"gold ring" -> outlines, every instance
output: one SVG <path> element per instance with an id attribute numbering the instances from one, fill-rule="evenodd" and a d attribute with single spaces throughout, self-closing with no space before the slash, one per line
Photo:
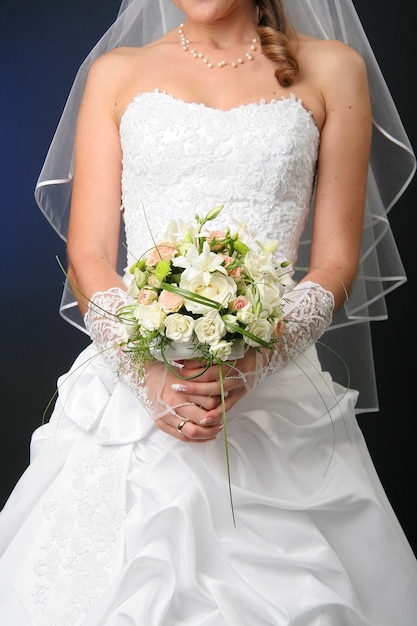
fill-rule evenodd
<path id="1" fill-rule="evenodd" d="M 189 420 L 181 420 L 177 426 L 177 431 L 181 433 L 182 430 L 184 426 Z"/>

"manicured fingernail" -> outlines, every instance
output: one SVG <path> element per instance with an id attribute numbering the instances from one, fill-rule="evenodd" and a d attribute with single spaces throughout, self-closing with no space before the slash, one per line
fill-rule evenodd
<path id="1" fill-rule="evenodd" d="M 212 420 L 205 418 L 203 418 L 199 423 L 201 424 L 199 425 L 204 425 L 210 422 Z"/>
<path id="2" fill-rule="evenodd" d="M 171 385 L 171 388 L 176 391 L 185 392 L 189 391 L 188 390 L 187 386 L 183 384 L 177 383 L 175 383 Z"/>
<path id="3" fill-rule="evenodd" d="M 224 426 L 225 425 L 221 424 L 218 426 L 218 430 L 220 431 L 223 430 Z"/>

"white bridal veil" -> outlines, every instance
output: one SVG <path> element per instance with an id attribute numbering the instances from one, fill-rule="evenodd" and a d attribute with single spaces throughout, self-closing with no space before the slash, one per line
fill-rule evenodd
<path id="1" fill-rule="evenodd" d="M 283 4 L 295 29 L 305 34 L 324 39 L 340 39 L 357 49 L 363 56 L 367 64 L 373 112 L 373 137 L 368 179 L 366 211 L 359 271 L 349 299 L 342 310 L 338 312 L 331 327 L 323 338 L 319 349 L 324 367 L 330 370 L 336 380 L 359 390 L 358 412 L 378 410 L 372 351 L 370 321 L 387 318 L 385 295 L 404 282 L 406 277 L 388 220 L 387 214 L 407 187 L 415 172 L 415 157 L 396 108 L 359 20 L 351 0 L 283 0 Z M 139 46 L 151 42 L 182 22 L 182 15 L 170 0 L 123 0 L 116 20 L 92 50 L 79 69 L 38 180 L 35 191 L 36 200 L 41 210 L 61 237 L 66 240 L 72 184 L 74 135 L 77 115 L 87 73 L 93 60 L 110 49 L 121 46 Z M 70 289 L 65 287 L 60 308 L 62 316 L 80 329 L 85 330 L 82 318 Z M 305 268 L 308 264 L 310 224 L 303 235 L 298 265 Z M 121 247 L 120 270 L 123 270 L 124 248 Z M 347 380 L 346 371 L 350 371 L 351 381 Z"/>

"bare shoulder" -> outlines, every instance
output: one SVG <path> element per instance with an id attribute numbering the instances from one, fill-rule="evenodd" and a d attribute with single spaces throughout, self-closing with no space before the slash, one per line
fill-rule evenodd
<path id="1" fill-rule="evenodd" d="M 144 66 L 157 62 L 162 63 L 169 59 L 174 49 L 178 49 L 178 35 L 176 35 L 175 30 L 168 33 L 159 39 L 140 47 L 120 47 L 110 50 L 95 60 L 92 66 L 91 70 L 106 73 L 116 71 L 129 72 L 132 68 L 136 70 L 138 66 Z"/>
<path id="2" fill-rule="evenodd" d="M 324 59 L 328 62 L 345 63 L 364 63 L 363 59 L 359 52 L 349 45 L 339 40 L 318 39 L 301 34 L 298 34 L 297 38 L 298 52 L 302 55 L 308 54 L 309 55 L 313 54 L 315 57 Z"/>
<path id="3" fill-rule="evenodd" d="M 178 54 L 178 41 L 166 36 L 158 40 L 142 47 L 120 47 L 109 51 L 96 59 L 89 70 L 88 82 L 93 90 L 101 91 L 113 98 L 116 105 L 122 111 L 124 106 L 140 91 L 153 85 L 156 76 L 172 73 L 173 58 Z"/>
<path id="4" fill-rule="evenodd" d="M 124 81 L 131 73 L 136 72 L 138 68 L 142 69 L 158 55 L 163 52 L 166 46 L 159 44 L 158 46 L 154 45 L 139 47 L 120 47 L 110 50 L 99 57 L 93 62 L 88 74 L 99 80 L 114 80 L 119 77 L 120 81 Z"/>
<path id="5" fill-rule="evenodd" d="M 312 73 L 314 79 L 324 86 L 330 87 L 332 84 L 336 89 L 341 83 L 350 88 L 367 82 L 366 64 L 360 53 L 352 47 L 341 41 L 337 40 L 324 40 L 308 37 L 303 35 L 299 35 L 298 42 L 298 55 L 301 69 L 308 74 Z"/>

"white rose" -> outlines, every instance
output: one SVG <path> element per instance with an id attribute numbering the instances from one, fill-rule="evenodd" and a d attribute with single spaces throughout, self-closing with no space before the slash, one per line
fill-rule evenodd
<path id="1" fill-rule="evenodd" d="M 135 323 L 124 323 L 120 326 L 119 330 L 119 334 L 120 340 L 122 343 L 126 343 L 130 340 L 134 333 L 134 332 L 137 328 L 137 324 Z"/>
<path id="2" fill-rule="evenodd" d="M 237 324 L 238 320 L 238 318 L 234 315 L 230 314 L 226 314 L 221 316 L 226 326 L 235 325 Z"/>
<path id="3" fill-rule="evenodd" d="M 156 301 L 147 305 L 138 305 L 135 310 L 135 316 L 142 331 L 147 331 L 151 332 L 156 330 L 162 334 L 164 329 L 164 322 L 166 315 Z"/>
<path id="4" fill-rule="evenodd" d="M 247 329 L 248 332 L 266 342 L 270 342 L 273 336 L 274 330 L 274 325 L 266 319 L 261 318 L 254 321 Z M 259 343 L 253 340 L 248 337 L 244 336 L 244 341 L 250 346 L 254 347 L 258 347 L 261 345 Z"/>
<path id="5" fill-rule="evenodd" d="M 233 344 L 225 340 L 221 340 L 216 343 L 211 345 L 209 351 L 215 356 L 222 361 L 226 361 L 230 354 L 231 353 Z"/>
<path id="6" fill-rule="evenodd" d="M 257 286 L 263 311 L 270 313 L 275 309 L 280 306 L 282 302 L 282 297 L 284 292 L 284 288 L 280 283 L 272 285 L 265 283 L 258 283 Z"/>
<path id="7" fill-rule="evenodd" d="M 254 318 L 254 313 L 250 310 L 242 310 L 238 311 L 236 316 L 238 321 L 244 324 L 249 324 L 253 322 Z"/>
<path id="8" fill-rule="evenodd" d="M 226 332 L 226 327 L 219 313 L 212 310 L 204 316 L 199 318 L 195 322 L 194 330 L 200 343 L 205 344 L 213 345 L 219 342 Z"/>
<path id="9" fill-rule="evenodd" d="M 210 299 L 227 307 L 230 300 L 235 296 L 237 288 L 235 281 L 228 276 L 217 272 L 210 274 L 208 282 L 206 282 L 203 273 L 201 273 L 192 278 L 182 276 L 180 283 L 180 287 L 196 294 Z M 186 309 L 193 313 L 202 314 L 213 310 L 212 307 L 189 300 L 185 300 L 185 305 Z"/>
<path id="10" fill-rule="evenodd" d="M 272 261 L 272 254 L 266 252 L 262 252 L 256 253 L 252 250 L 247 253 L 245 258 L 244 265 L 247 269 L 249 273 L 255 281 L 265 277 L 265 275 L 270 275 L 272 268 L 273 270 Z"/>
<path id="11" fill-rule="evenodd" d="M 266 248 L 256 253 L 253 251 L 249 251 L 245 258 L 244 264 L 252 278 L 256 281 L 268 280 L 274 282 L 286 284 L 290 279 L 290 272 L 289 267 L 285 268 L 281 267 L 281 262 Z"/>
<path id="12" fill-rule="evenodd" d="M 167 316 L 164 323 L 166 331 L 165 333 L 168 338 L 176 342 L 186 342 L 190 341 L 194 330 L 195 320 L 190 316 L 174 313 Z"/>

